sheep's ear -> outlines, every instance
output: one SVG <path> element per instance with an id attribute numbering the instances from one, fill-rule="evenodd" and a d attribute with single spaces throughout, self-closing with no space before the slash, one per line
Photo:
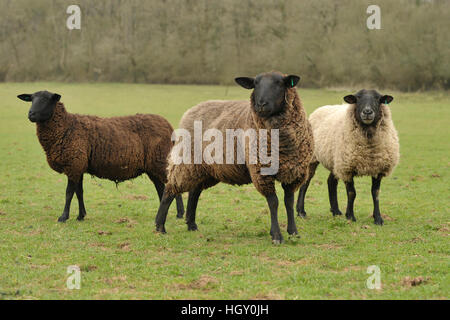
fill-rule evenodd
<path id="1" fill-rule="evenodd" d="M 32 100 L 32 95 L 30 94 L 19 94 L 21 95 L 16 96 L 20 99 L 24 101 L 31 102 Z"/>
<path id="2" fill-rule="evenodd" d="M 58 102 L 60 100 L 61 96 L 61 95 L 55 93 L 54 95 L 53 93 L 52 99 L 53 101 Z"/>
<path id="3" fill-rule="evenodd" d="M 348 103 L 349 104 L 355 104 L 357 102 L 357 98 L 353 95 L 348 95 L 344 97 L 344 101 Z"/>
<path id="4" fill-rule="evenodd" d="M 380 103 L 386 104 L 387 105 L 391 102 L 392 102 L 394 98 L 392 96 L 388 95 L 385 95 L 380 98 Z"/>
<path id="5" fill-rule="evenodd" d="M 286 87 L 291 88 L 295 87 L 298 83 L 300 81 L 300 77 L 295 75 L 289 75 L 285 77 L 284 76 L 283 80 L 286 86 Z"/>
<path id="6" fill-rule="evenodd" d="M 244 77 L 237 77 L 239 78 L 235 78 L 236 83 L 243 87 L 244 88 L 249 89 L 253 89 L 255 86 L 255 80 L 254 78 Z"/>

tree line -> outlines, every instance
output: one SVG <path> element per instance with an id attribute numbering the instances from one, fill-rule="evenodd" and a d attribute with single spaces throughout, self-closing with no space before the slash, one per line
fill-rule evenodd
<path id="1" fill-rule="evenodd" d="M 303 87 L 366 87 L 371 86 L 409 91 L 450 88 L 450 0 L 376 0 L 381 10 L 381 30 L 368 30 L 366 23 L 369 14 L 365 12 L 371 2 L 363 0 L 102 0 L 39 0 L 0 0 L 0 81 L 70 81 L 158 83 L 177 84 L 231 84 L 235 76 L 250 76 L 266 71 L 276 70 L 301 75 Z M 67 7 L 75 3 L 81 8 L 81 30 L 70 30 L 66 27 Z"/>

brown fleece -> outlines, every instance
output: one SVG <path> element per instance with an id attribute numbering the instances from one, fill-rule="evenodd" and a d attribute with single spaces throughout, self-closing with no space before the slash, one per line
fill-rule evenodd
<path id="1" fill-rule="evenodd" d="M 37 136 L 47 156 L 47 160 L 51 168 L 60 173 L 64 173 L 71 180 L 78 183 L 83 173 L 88 173 L 97 177 L 119 182 L 134 178 L 144 173 L 159 180 L 164 183 L 167 181 L 166 174 L 167 157 L 172 147 L 171 136 L 173 129 L 169 122 L 160 116 L 150 114 L 108 118 L 102 118 L 94 116 L 73 114 L 67 112 L 63 104 L 59 101 L 55 107 L 54 113 L 51 119 L 43 123 L 37 123 Z"/>
<path id="2" fill-rule="evenodd" d="M 277 174 L 272 176 L 266 175 L 261 175 L 260 170 L 263 165 L 259 163 L 251 165 L 248 160 L 248 142 L 245 146 L 246 164 L 236 164 L 236 153 L 237 145 L 234 141 L 235 157 L 235 164 L 225 164 L 226 158 L 226 151 L 224 151 L 223 164 L 207 164 L 203 162 L 199 164 L 174 164 L 173 160 L 169 157 L 167 192 L 172 195 L 194 190 L 198 185 L 205 189 L 221 182 L 236 185 L 248 184 L 252 182 L 260 193 L 266 196 L 275 192 L 275 179 L 289 186 L 295 191 L 304 181 L 308 174 L 308 165 L 313 155 L 313 145 L 312 130 L 301 102 L 295 88 L 286 89 L 286 101 L 287 105 L 285 111 L 279 115 L 264 119 L 257 116 L 252 107 L 253 101 L 253 94 L 250 101 L 231 101 L 217 100 L 204 102 L 190 109 L 183 115 L 179 127 L 188 130 L 191 135 L 191 160 L 195 159 L 193 153 L 194 121 L 202 121 L 202 131 L 204 132 L 208 129 L 217 129 L 222 132 L 224 148 L 226 144 L 226 129 L 255 129 L 258 136 L 260 129 L 267 129 L 270 135 L 270 129 L 279 129 L 279 170 Z M 203 142 L 203 151 L 212 142 Z M 270 138 L 269 136 L 268 146 L 270 151 Z"/>

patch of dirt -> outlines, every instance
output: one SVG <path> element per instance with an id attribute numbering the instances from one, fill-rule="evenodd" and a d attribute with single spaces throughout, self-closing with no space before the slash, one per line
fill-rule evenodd
<path id="1" fill-rule="evenodd" d="M 311 263 L 310 259 L 304 258 L 303 259 L 297 260 L 296 261 L 284 260 L 277 261 L 276 264 L 279 266 L 301 266 L 308 265 Z"/>
<path id="2" fill-rule="evenodd" d="M 121 290 L 118 288 L 112 288 L 108 289 L 103 289 L 99 291 L 100 295 L 98 295 L 97 294 L 96 299 L 106 299 L 102 296 L 101 296 L 102 294 L 109 295 L 114 294 L 118 294 Z M 123 294 L 123 291 L 122 292 Z"/>
<path id="3" fill-rule="evenodd" d="M 129 228 L 133 228 L 137 223 L 136 221 L 131 219 L 127 217 L 123 217 L 115 221 L 114 222 L 118 224 L 123 224 L 127 223 L 127 227 Z"/>
<path id="4" fill-rule="evenodd" d="M 408 276 L 403 279 L 402 284 L 405 286 L 411 287 L 416 286 L 427 283 L 429 279 L 429 277 L 425 278 L 421 276 L 413 278 L 412 278 Z"/>
<path id="5" fill-rule="evenodd" d="M 39 265 L 31 264 L 30 267 L 32 269 L 38 269 L 40 270 L 47 269 L 50 267 L 47 265 Z"/>
<path id="6" fill-rule="evenodd" d="M 450 230 L 449 227 L 445 225 L 443 225 L 439 227 L 438 230 L 439 232 L 443 233 L 443 236 L 450 236 L 450 232 L 449 234 Z"/>
<path id="7" fill-rule="evenodd" d="M 124 195 L 122 198 L 129 200 L 136 200 L 145 201 L 149 199 L 149 197 L 145 195 Z"/>
<path id="8" fill-rule="evenodd" d="M 126 251 L 130 251 L 130 247 L 131 247 L 130 243 L 126 242 L 119 244 L 118 247 L 123 250 Z"/>
<path id="9" fill-rule="evenodd" d="M 442 176 L 436 173 L 433 173 L 433 175 L 432 173 L 430 177 L 433 178 L 439 178 Z"/>
<path id="10" fill-rule="evenodd" d="M 109 231 L 105 231 L 99 230 L 97 231 L 98 235 L 110 235 L 113 233 Z"/>
<path id="11" fill-rule="evenodd" d="M 102 243 L 90 243 L 89 246 L 92 247 L 97 247 L 101 249 L 103 251 L 107 251 L 111 249 L 107 247 Z"/>
<path id="12" fill-rule="evenodd" d="M 121 218 L 113 222 L 120 224 L 124 223 L 128 223 L 130 220 L 126 217 L 122 218 Z"/>
<path id="13" fill-rule="evenodd" d="M 0 210 L 0 216 L 2 216 L 6 215 L 6 212 Z"/>
<path id="14" fill-rule="evenodd" d="M 209 275 L 203 275 L 198 279 L 193 281 L 188 284 L 179 284 L 176 286 L 180 289 L 186 289 L 197 290 L 208 291 L 213 289 L 219 282 L 217 279 Z"/>
<path id="15" fill-rule="evenodd" d="M 349 266 L 347 267 L 342 270 L 343 272 L 358 271 L 364 270 L 364 268 L 360 266 Z"/>
<path id="16" fill-rule="evenodd" d="M 90 272 L 96 270 L 98 267 L 94 265 L 84 265 L 80 267 L 80 271 L 85 272 Z"/>
<path id="17" fill-rule="evenodd" d="M 104 282 L 110 285 L 114 283 L 115 282 L 125 282 L 127 279 L 127 277 L 122 275 L 123 276 L 116 276 L 111 278 L 105 279 L 104 278 Z"/>
<path id="18" fill-rule="evenodd" d="M 298 260 L 293 261 L 291 260 L 280 259 L 280 260 L 269 257 L 265 254 L 262 254 L 259 258 L 261 261 L 275 265 L 282 267 L 291 266 L 301 266 L 308 265 L 312 262 L 310 258 L 302 258 Z"/>
<path id="19" fill-rule="evenodd" d="M 279 294 L 270 292 L 268 293 L 261 293 L 255 296 L 250 298 L 249 300 L 283 300 L 285 299 L 284 296 L 283 296 Z"/>
<path id="20" fill-rule="evenodd" d="M 396 219 L 389 216 L 385 214 L 381 214 L 382 218 L 387 221 L 395 221 Z"/>
<path id="21" fill-rule="evenodd" d="M 329 243 L 325 243 L 327 244 L 314 245 L 314 247 L 319 248 L 330 250 L 333 249 L 341 249 L 342 247 L 342 246 L 335 244 Z"/>

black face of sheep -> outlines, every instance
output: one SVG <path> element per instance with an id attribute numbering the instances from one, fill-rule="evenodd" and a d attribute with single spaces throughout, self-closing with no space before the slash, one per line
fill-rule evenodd
<path id="1" fill-rule="evenodd" d="M 33 94 L 22 94 L 17 97 L 23 101 L 32 102 L 32 104 L 28 114 L 28 117 L 31 122 L 38 122 L 42 123 L 48 120 L 52 117 L 53 113 L 56 103 L 60 100 L 61 96 L 47 91 L 40 91 Z"/>
<path id="2" fill-rule="evenodd" d="M 256 78 L 240 77 L 236 78 L 235 80 L 238 84 L 247 89 L 254 89 L 252 97 L 253 99 L 252 106 L 257 114 L 261 117 L 266 118 L 282 113 L 286 105 L 285 102 L 285 95 L 286 89 L 291 88 L 296 86 L 300 79 L 300 77 L 294 75 L 284 76 L 278 73 L 273 72 L 271 73 L 266 73 L 256 76 Z"/>
<path id="3" fill-rule="evenodd" d="M 344 97 L 344 101 L 350 104 L 356 104 L 356 112 L 355 116 L 360 123 L 367 126 L 374 125 L 380 120 L 381 116 L 380 105 L 383 104 L 388 104 L 393 101 L 393 97 L 388 95 L 383 95 L 379 93 L 375 90 L 367 90 L 363 89 L 354 95 L 348 95 Z"/>

